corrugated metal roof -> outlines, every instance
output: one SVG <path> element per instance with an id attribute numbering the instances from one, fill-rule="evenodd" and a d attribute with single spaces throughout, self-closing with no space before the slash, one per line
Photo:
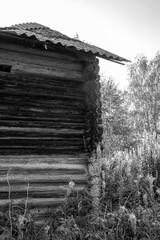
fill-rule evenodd
<path id="1" fill-rule="evenodd" d="M 118 62 L 116 63 L 126 62 L 130 62 L 130 61 L 124 58 L 112 53 L 90 44 L 80 41 L 79 39 L 71 38 L 57 31 L 50 29 L 50 28 L 37 23 L 24 23 L 22 24 L 18 24 L 10 26 L 11 27 L 0 28 L 0 32 L 6 33 L 14 35 L 29 37 L 29 38 L 33 37 L 39 41 L 47 44 L 51 43 L 55 45 L 58 44 L 62 45 L 66 48 L 71 48 L 80 51 L 88 53 L 92 53 L 94 55 L 108 60 Z"/>

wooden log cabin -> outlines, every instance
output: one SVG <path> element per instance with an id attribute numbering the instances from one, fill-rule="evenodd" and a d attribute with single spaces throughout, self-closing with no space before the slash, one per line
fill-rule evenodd
<path id="1" fill-rule="evenodd" d="M 81 193 L 86 185 L 88 180 L 92 179 L 91 190 L 94 197 L 95 189 L 95 181 L 98 177 L 95 170 L 99 163 L 92 157 L 96 155 L 96 149 L 98 144 L 102 138 L 102 127 L 100 94 L 98 57 L 117 63 L 129 62 L 128 60 L 92 45 L 80 41 L 67 36 L 42 25 L 35 23 L 26 23 L 3 28 L 0 28 L 0 208 L 10 202 L 9 196 L 15 204 L 23 204 L 26 200 L 27 193 L 28 195 L 27 205 L 33 210 L 39 221 L 45 216 L 51 207 L 55 206 L 63 202 L 68 186 L 69 180 L 75 183 L 73 190 L 76 194 Z"/>

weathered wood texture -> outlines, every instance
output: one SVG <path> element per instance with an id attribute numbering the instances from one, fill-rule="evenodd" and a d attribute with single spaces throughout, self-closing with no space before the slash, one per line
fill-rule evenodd
<path id="1" fill-rule="evenodd" d="M 84 91 L 86 94 L 86 107 L 87 105 L 85 117 L 86 121 L 85 132 L 85 141 L 86 147 L 89 153 L 90 153 L 90 157 L 88 160 L 88 168 L 90 183 L 90 193 L 92 197 L 92 203 L 94 208 L 94 212 L 97 217 L 99 207 L 101 188 L 101 155 L 102 145 L 101 145 L 103 130 L 102 126 L 101 111 L 101 106 L 100 87 L 98 71 L 99 72 L 98 60 L 97 59 L 92 63 L 88 63 L 85 68 L 84 74 L 84 78 L 85 80 L 83 86 Z"/>
<path id="2" fill-rule="evenodd" d="M 68 80 L 81 81 L 83 80 L 83 67 L 75 57 L 69 55 L 56 53 L 53 52 L 49 53 L 45 51 L 43 51 L 27 48 L 26 50 L 24 47 L 13 45 L 9 45 L 1 43 L 0 44 L 0 64 L 4 64 L 11 65 L 12 67 L 12 72 L 16 72 L 37 74 L 45 76 L 50 76 L 55 78 Z"/>
<path id="3" fill-rule="evenodd" d="M 68 56 L 56 53 L 48 54 L 38 51 L 30 49 L 27 51 L 21 47 L 8 47 L 4 44 L 0 44 L 0 65 L 11 65 L 11 73 L 6 73 L 0 70 L 0 206 L 6 205 L 9 202 L 8 195 L 9 190 L 14 203 L 24 204 L 28 192 L 28 204 L 36 210 L 45 213 L 47 208 L 64 201 L 64 197 L 67 191 L 69 181 L 75 181 L 73 192 L 77 194 L 82 191 L 87 181 L 87 162 L 88 156 L 84 142 L 86 119 L 85 121 L 86 104 L 85 95 L 82 86 L 84 81 L 83 72 L 84 67 L 82 63 L 72 56 Z"/>

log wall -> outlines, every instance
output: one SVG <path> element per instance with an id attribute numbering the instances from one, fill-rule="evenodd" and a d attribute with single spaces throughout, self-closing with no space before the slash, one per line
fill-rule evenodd
<path id="1" fill-rule="evenodd" d="M 88 169 L 87 171 L 88 151 L 85 143 L 86 133 L 86 98 L 83 87 L 85 79 L 84 76 L 84 64 L 75 57 L 69 55 L 56 53 L 49 53 L 33 49 L 29 49 L 19 46 L 0 43 L 0 206 L 6 205 L 9 201 L 8 197 L 9 190 L 11 197 L 16 204 L 24 204 L 28 193 L 28 203 L 37 216 L 45 215 L 53 205 L 63 202 L 68 186 L 68 181 L 74 181 L 75 185 L 73 191 L 77 194 L 82 191 L 87 181 Z M 12 72 L 5 72 L 3 66 L 10 66 Z"/>

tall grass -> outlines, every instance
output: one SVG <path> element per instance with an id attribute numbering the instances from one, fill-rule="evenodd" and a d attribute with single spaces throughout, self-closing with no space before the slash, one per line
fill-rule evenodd
<path id="1" fill-rule="evenodd" d="M 114 220 L 114 227 L 112 225 L 113 239 L 160 239 L 160 144 L 159 139 L 156 138 L 154 134 L 149 134 L 145 131 L 137 148 L 130 151 L 123 151 L 115 152 L 112 157 L 106 156 L 103 160 L 103 168 L 105 171 L 106 193 L 101 202 L 105 206 L 107 214 L 110 214 Z"/>

